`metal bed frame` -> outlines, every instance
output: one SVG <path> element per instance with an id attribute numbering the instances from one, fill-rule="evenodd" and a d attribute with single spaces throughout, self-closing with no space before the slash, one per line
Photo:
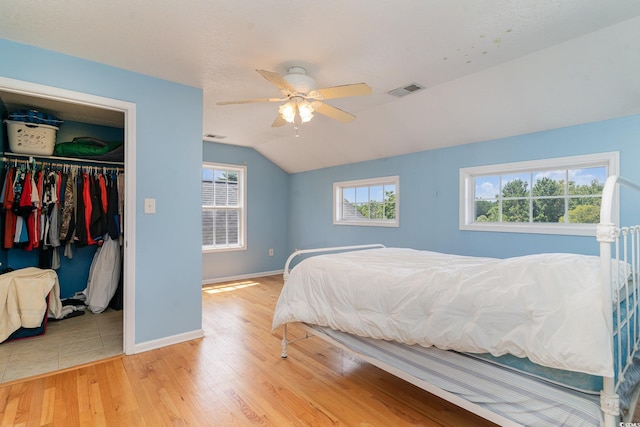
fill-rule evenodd
<path id="1" fill-rule="evenodd" d="M 624 419 L 620 419 L 620 403 L 618 391 L 639 347 L 640 337 L 639 301 L 640 295 L 640 225 L 620 227 L 615 224 L 614 219 L 617 215 L 615 208 L 616 195 L 622 185 L 640 193 L 640 186 L 624 178 L 617 176 L 612 176 L 607 179 L 604 187 L 601 205 L 600 222 L 597 226 L 596 237 L 600 247 L 600 281 L 602 290 L 603 306 L 608 312 L 606 317 L 609 328 L 612 332 L 614 353 L 617 358 L 617 371 L 615 377 L 603 377 L 603 389 L 600 394 L 600 408 L 603 415 L 605 427 L 616 427 L 621 421 L 630 422 L 633 416 L 633 410 L 638 399 L 639 390 L 634 391 L 629 412 Z M 378 360 L 358 354 L 370 363 L 482 417 L 502 425 L 518 425 L 516 423 L 462 398 L 403 372 Z M 286 262 L 283 275 L 286 283 L 293 259 L 301 255 L 378 248 L 386 247 L 381 244 L 346 246 L 313 249 L 297 250 L 290 255 Z M 621 287 L 615 286 L 615 306 L 612 296 L 612 265 L 613 261 L 628 263 L 631 267 L 631 279 Z M 309 337 L 309 331 L 313 332 L 313 328 L 307 327 L 304 337 L 291 340 L 287 340 L 287 324 L 283 328 L 281 358 L 287 358 L 287 345 Z M 333 344 L 351 352 L 347 347 L 328 337 L 317 335 Z M 623 347 L 623 335 L 626 335 L 628 345 Z M 621 309 L 623 301 L 626 307 Z"/>

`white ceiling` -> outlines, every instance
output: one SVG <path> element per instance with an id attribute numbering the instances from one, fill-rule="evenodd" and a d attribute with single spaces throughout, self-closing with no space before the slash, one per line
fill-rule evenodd
<path id="1" fill-rule="evenodd" d="M 80 0 L 40 1 L 0 2 L 0 37 L 64 53 L 204 89 L 203 134 L 223 135 L 219 142 L 253 147 L 289 173 L 538 131 L 640 113 L 640 0 L 260 0 L 184 0 L 180 1 Z M 357 120 L 347 125 L 319 115 L 301 127 L 298 139 L 292 126 L 271 128 L 279 104 L 269 103 L 216 106 L 218 101 L 281 96 L 276 88 L 254 71 L 261 68 L 283 74 L 291 65 L 304 66 L 320 88 L 365 81 L 374 90 L 371 96 L 331 100 L 327 103 L 357 115 Z M 386 92 L 416 82 L 427 88 L 399 99 Z"/>

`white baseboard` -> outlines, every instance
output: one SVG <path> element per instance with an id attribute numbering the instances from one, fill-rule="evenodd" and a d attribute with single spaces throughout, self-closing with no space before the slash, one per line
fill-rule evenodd
<path id="1" fill-rule="evenodd" d="M 145 342 L 134 345 L 134 350 L 132 354 L 135 354 L 152 350 L 171 345 L 195 339 L 204 337 L 204 332 L 201 328 L 193 331 L 175 335 L 155 340 Z"/>
<path id="2" fill-rule="evenodd" d="M 217 278 L 207 279 L 203 279 L 202 284 L 203 286 L 218 283 L 231 281 L 244 280 L 259 277 L 269 276 L 274 275 L 283 274 L 284 270 L 278 270 L 274 271 L 264 272 L 233 276 Z"/>
<path id="3" fill-rule="evenodd" d="M 193 331 L 175 335 L 159 339 L 136 344 L 134 345 L 132 354 L 140 353 L 179 343 L 195 339 L 204 337 L 204 332 L 201 328 Z M 224 282 L 250 279 L 252 278 L 283 274 L 284 270 L 275 270 L 277 271 L 272 271 L 241 275 L 203 280 L 202 285 L 206 285 Z"/>

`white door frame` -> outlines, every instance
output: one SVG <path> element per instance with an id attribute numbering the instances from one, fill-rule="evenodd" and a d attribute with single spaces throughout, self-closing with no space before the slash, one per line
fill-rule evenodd
<path id="1" fill-rule="evenodd" d="M 133 355 L 135 346 L 135 227 L 136 185 L 135 181 L 136 161 L 136 104 L 124 101 L 87 94 L 29 82 L 7 78 L 0 76 L 0 91 L 17 93 L 36 97 L 45 98 L 62 102 L 89 106 L 123 112 L 125 119 L 125 196 L 124 231 L 123 302 L 123 353 Z"/>

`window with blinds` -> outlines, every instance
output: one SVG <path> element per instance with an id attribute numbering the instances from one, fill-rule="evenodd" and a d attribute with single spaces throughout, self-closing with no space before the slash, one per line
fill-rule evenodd
<path id="1" fill-rule="evenodd" d="M 202 170 L 202 240 L 203 251 L 237 250 L 246 248 L 245 224 L 246 186 L 246 167 L 242 166 L 208 163 L 204 163 Z"/>

